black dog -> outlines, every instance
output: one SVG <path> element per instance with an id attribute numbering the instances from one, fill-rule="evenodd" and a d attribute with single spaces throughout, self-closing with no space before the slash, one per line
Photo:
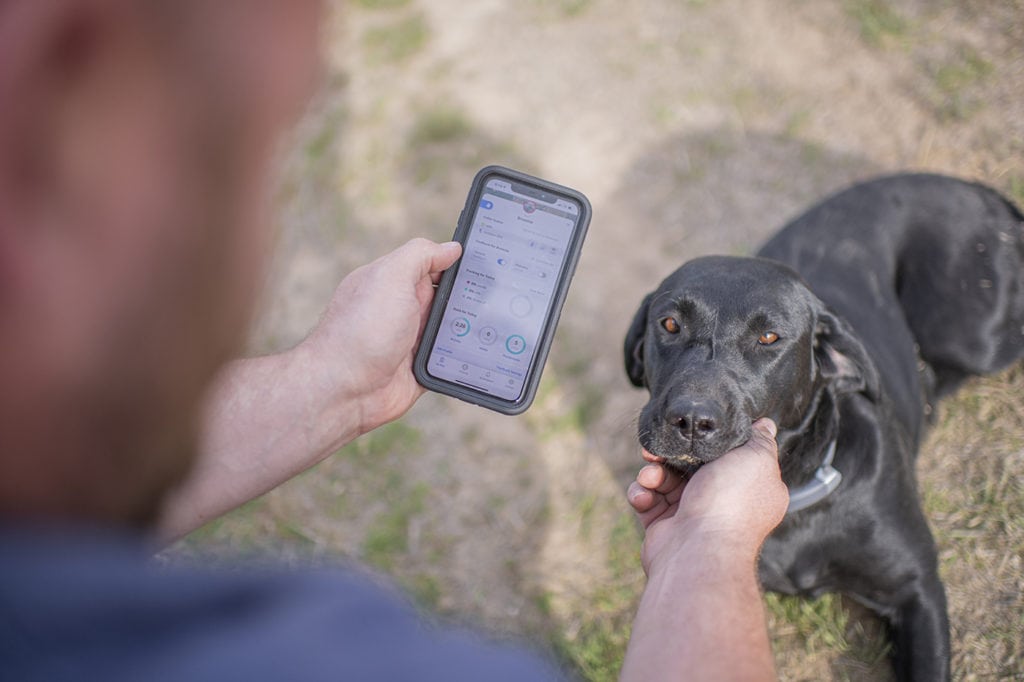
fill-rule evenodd
<path id="1" fill-rule="evenodd" d="M 946 177 L 922 174 L 886 177 L 860 184 L 827 199 L 787 225 L 752 258 L 706 257 L 685 264 L 645 298 L 625 339 L 626 370 L 634 385 L 648 387 L 651 398 L 639 417 L 639 439 L 646 449 L 685 474 L 747 440 L 753 420 L 766 415 L 779 425 L 780 468 L 791 493 L 790 513 L 764 545 L 759 572 L 765 588 L 784 593 L 815 596 L 832 591 L 845 593 L 877 611 L 889 623 L 898 678 L 933 681 L 949 678 L 949 632 L 944 591 L 938 575 L 936 550 L 917 496 L 914 459 L 933 403 L 971 375 L 994 372 L 1024 356 L 1024 215 L 991 189 Z"/>

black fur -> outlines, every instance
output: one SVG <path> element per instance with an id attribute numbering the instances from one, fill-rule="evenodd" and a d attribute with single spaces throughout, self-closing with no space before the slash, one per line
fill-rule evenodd
<path id="1" fill-rule="evenodd" d="M 639 417 L 639 438 L 645 448 L 685 474 L 747 440 L 753 420 L 768 415 L 779 425 L 780 464 L 787 486 L 800 486 L 813 476 L 830 441 L 837 439 L 835 466 L 844 476 L 839 489 L 817 505 L 788 516 L 765 544 L 759 572 L 766 588 L 788 594 L 816 595 L 831 591 L 844 592 L 880 613 L 891 626 L 895 667 L 900 679 L 933 681 L 949 678 L 949 632 L 944 591 L 938 576 L 936 550 L 918 500 L 913 463 L 932 404 L 970 376 L 1000 370 L 1024 356 L 1024 215 L 991 188 L 933 174 L 887 176 L 854 186 L 819 203 L 784 227 L 752 258 L 706 257 L 686 263 L 644 300 L 625 338 L 625 367 L 632 383 L 648 388 L 651 398 Z"/>

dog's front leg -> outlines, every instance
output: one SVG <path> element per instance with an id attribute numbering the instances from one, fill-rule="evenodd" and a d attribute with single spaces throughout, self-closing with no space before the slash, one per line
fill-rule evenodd
<path id="1" fill-rule="evenodd" d="M 950 680 L 950 654 L 949 627 L 944 590 L 936 572 L 919 579 L 908 599 L 898 606 L 894 615 L 890 620 L 894 650 L 893 659 L 897 676 L 900 681 L 928 682 Z"/>

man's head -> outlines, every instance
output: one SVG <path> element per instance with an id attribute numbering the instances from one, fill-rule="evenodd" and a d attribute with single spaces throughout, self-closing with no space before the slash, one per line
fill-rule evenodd
<path id="1" fill-rule="evenodd" d="M 81 517 L 102 521 L 146 523 L 156 512 L 162 493 L 184 475 L 193 454 L 200 398 L 217 366 L 239 349 L 261 276 L 269 232 L 264 223 L 267 175 L 276 137 L 300 110 L 316 74 L 318 3 L 289 0 L 229 0 L 222 2 L 135 0 L 9 0 L 0 4 L 0 383 L 0 517 Z"/>

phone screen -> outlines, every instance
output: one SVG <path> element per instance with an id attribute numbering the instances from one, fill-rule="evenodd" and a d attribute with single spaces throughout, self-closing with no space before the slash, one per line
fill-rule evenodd
<path id="1" fill-rule="evenodd" d="M 451 293 L 425 368 L 432 377 L 463 385 L 505 400 L 518 401 L 537 354 L 538 344 L 567 260 L 570 243 L 581 214 L 581 206 L 574 198 L 544 194 L 544 201 L 537 192 L 508 178 L 492 177 L 485 182 L 476 205 Z"/>

